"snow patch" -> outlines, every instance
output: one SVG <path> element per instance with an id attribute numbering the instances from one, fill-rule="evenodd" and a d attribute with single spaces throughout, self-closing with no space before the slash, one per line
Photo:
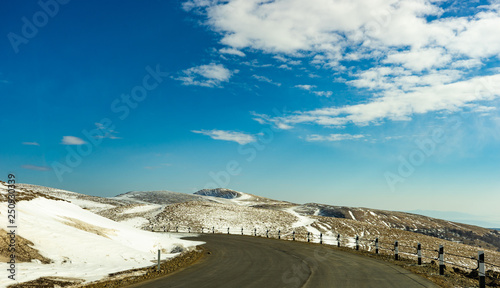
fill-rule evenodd
<path id="1" fill-rule="evenodd" d="M 148 212 L 155 209 L 160 209 L 161 207 L 161 205 L 143 205 L 134 207 L 124 210 L 121 214 L 130 214 L 137 213 Z"/>
<path id="2" fill-rule="evenodd" d="M 356 219 L 351 211 L 349 209 L 349 213 L 352 219 L 355 220 L 356 220 Z"/>
<path id="3" fill-rule="evenodd" d="M 176 235 L 168 233 L 154 233 L 133 228 L 123 223 L 119 223 L 95 214 L 72 203 L 41 198 L 37 198 L 30 201 L 22 201 L 18 203 L 19 221 L 19 235 L 33 242 L 34 246 L 42 255 L 52 260 L 51 264 L 43 264 L 35 262 L 23 263 L 17 273 L 17 277 L 23 281 L 28 281 L 46 276 L 78 278 L 88 281 L 94 281 L 105 277 L 110 273 L 153 265 L 152 261 L 156 258 L 158 249 L 163 251 L 162 259 L 168 259 L 178 255 L 170 252 L 177 247 L 192 247 L 203 244 L 205 242 L 182 240 Z M 0 286 L 15 283 L 5 277 L 0 279 Z"/>
<path id="4" fill-rule="evenodd" d="M 132 217 L 134 218 L 129 218 L 119 222 L 120 223 L 130 226 L 135 228 L 140 229 L 145 226 L 149 224 L 149 220 L 143 217 Z"/>

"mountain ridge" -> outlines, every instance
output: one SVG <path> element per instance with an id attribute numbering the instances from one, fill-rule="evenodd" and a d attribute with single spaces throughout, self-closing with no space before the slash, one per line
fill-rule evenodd
<path id="1" fill-rule="evenodd" d="M 222 231 L 228 227 L 239 227 L 247 230 L 255 228 L 288 231 L 292 229 L 302 233 L 309 232 L 316 234 L 333 235 L 335 231 L 353 236 L 357 234 L 366 236 L 378 234 L 392 235 L 396 237 L 405 231 L 414 234 L 403 234 L 407 237 L 418 239 L 408 235 L 418 234 L 448 241 L 500 251 L 500 232 L 476 226 L 404 212 L 355 207 L 339 206 L 315 203 L 300 204 L 272 199 L 224 188 L 202 191 L 202 193 L 187 194 L 169 191 L 133 191 L 120 194 L 114 197 L 104 198 L 44 187 L 37 190 L 71 201 L 102 216 L 121 222 L 125 222 L 138 228 L 147 229 L 183 226 L 198 229 L 210 227 L 217 227 Z M 36 185 L 28 186 L 33 189 Z"/>

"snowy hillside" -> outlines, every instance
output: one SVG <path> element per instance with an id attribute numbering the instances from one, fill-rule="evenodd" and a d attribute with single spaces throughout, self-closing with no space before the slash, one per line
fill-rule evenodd
<path id="1" fill-rule="evenodd" d="M 33 280 L 43 276 L 52 276 L 79 280 L 92 281 L 105 277 L 110 273 L 152 265 L 158 249 L 162 250 L 164 259 L 176 256 L 178 252 L 203 243 L 191 241 L 181 240 L 179 235 L 153 233 L 137 229 L 125 224 L 116 222 L 101 216 L 97 215 L 70 202 L 42 197 L 35 198 L 18 202 L 18 232 L 19 239 L 24 239 L 32 243 L 30 255 L 17 255 L 27 259 L 29 263 L 23 263 L 18 270 L 17 279 L 24 281 Z M 94 203 L 80 201 L 74 194 L 63 192 L 58 196 L 69 197 L 80 204 L 86 206 Z M 11 280 L 4 276 L 0 281 L 0 287 L 4 287 L 8 284 L 15 284 Z M 6 219 L 6 205 L 2 205 L 0 212 L 2 219 Z M 0 182 L 0 193 L 3 197 L 6 193 L 6 186 Z M 29 193 L 25 191 L 18 191 L 19 195 L 23 197 Z"/>
<path id="2" fill-rule="evenodd" d="M 197 195 L 193 195 L 169 191 L 132 191 L 110 198 L 112 199 L 132 203 L 160 204 L 164 205 L 168 204 L 181 203 L 191 201 L 203 201 L 207 202 L 211 200 L 202 197 Z"/>
<path id="3" fill-rule="evenodd" d="M 371 249 L 368 241 L 378 238 L 385 245 L 392 245 L 396 239 L 410 247 L 420 243 L 426 248 L 434 249 L 440 245 L 445 245 L 448 252 L 463 255 L 477 255 L 478 246 L 487 251 L 487 261 L 500 264 L 500 232 L 473 226 L 407 213 L 364 208 L 357 208 L 311 203 L 300 205 L 227 189 L 202 190 L 193 195 L 168 191 L 135 191 L 108 198 L 89 196 L 67 191 L 32 185 L 29 186 L 31 193 L 62 198 L 82 208 L 86 212 L 92 212 L 119 223 L 123 227 L 140 228 L 144 230 L 166 231 L 201 232 L 207 233 L 213 229 L 216 233 L 227 233 L 228 227 L 231 234 L 243 234 L 265 236 L 268 230 L 270 237 L 278 237 L 278 230 L 282 239 L 291 239 L 294 231 L 297 240 L 306 241 L 307 233 L 311 233 L 311 242 L 319 242 L 319 235 L 323 235 L 323 243 L 337 245 L 337 234 L 341 235 L 341 246 L 354 247 L 355 237 L 359 236 L 363 241 L 360 245 L 365 249 Z M 472 267 L 478 263 L 454 259 L 450 256 L 449 260 L 456 261 L 464 266 Z M 413 247 L 408 250 L 403 252 L 413 253 Z"/>

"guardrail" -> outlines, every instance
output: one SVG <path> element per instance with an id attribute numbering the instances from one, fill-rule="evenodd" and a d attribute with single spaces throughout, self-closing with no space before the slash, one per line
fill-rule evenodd
<path id="1" fill-rule="evenodd" d="M 479 288 L 486 288 L 486 277 L 495 280 L 499 280 L 486 274 L 486 265 L 500 269 L 500 266 L 486 261 L 484 251 L 478 251 L 477 257 L 450 253 L 445 254 L 444 245 L 439 245 L 438 249 L 423 248 L 420 242 L 415 246 L 402 244 L 397 240 L 393 243 L 384 243 L 379 241 L 379 238 L 371 239 L 360 239 L 359 235 L 353 236 L 346 236 L 330 232 L 326 235 L 320 232 L 319 235 L 308 232 L 304 234 L 297 233 L 293 230 L 284 231 L 279 229 L 275 230 L 267 229 L 245 229 L 242 227 L 236 228 L 226 227 L 222 228 L 213 226 L 211 227 L 199 227 L 193 228 L 185 226 L 175 226 L 168 225 L 159 227 L 151 227 L 151 231 L 157 232 L 196 233 L 227 234 L 242 235 L 280 239 L 316 243 L 341 247 L 348 247 L 359 251 L 361 246 L 371 252 L 373 247 L 377 255 L 384 251 L 389 254 L 394 254 L 394 260 L 400 260 L 400 254 L 407 257 L 417 257 L 417 261 L 418 265 L 422 265 L 422 258 L 439 262 L 439 275 L 444 275 L 446 264 L 473 271 L 478 271 Z M 477 264 L 477 268 L 471 268 L 462 264 L 445 260 L 445 255 L 449 258 L 456 258 L 465 259 Z M 437 257 L 429 256 L 429 253 L 437 253 Z M 408 252 L 409 249 L 414 249 L 414 252 Z"/>

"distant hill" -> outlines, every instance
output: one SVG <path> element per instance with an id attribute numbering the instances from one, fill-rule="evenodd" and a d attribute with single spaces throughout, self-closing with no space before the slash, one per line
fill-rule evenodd
<path id="1" fill-rule="evenodd" d="M 217 188 L 213 189 L 203 189 L 196 192 L 194 194 L 198 195 L 207 196 L 218 197 L 228 199 L 232 199 L 236 198 L 241 197 L 241 193 L 230 189 L 220 188 Z"/>
<path id="2" fill-rule="evenodd" d="M 204 202 L 211 201 L 209 199 L 195 195 L 169 191 L 132 191 L 122 194 L 118 195 L 112 198 L 113 199 L 131 202 L 132 203 L 145 203 L 166 205 L 170 204 L 181 203 L 191 201 L 200 201 Z"/>

